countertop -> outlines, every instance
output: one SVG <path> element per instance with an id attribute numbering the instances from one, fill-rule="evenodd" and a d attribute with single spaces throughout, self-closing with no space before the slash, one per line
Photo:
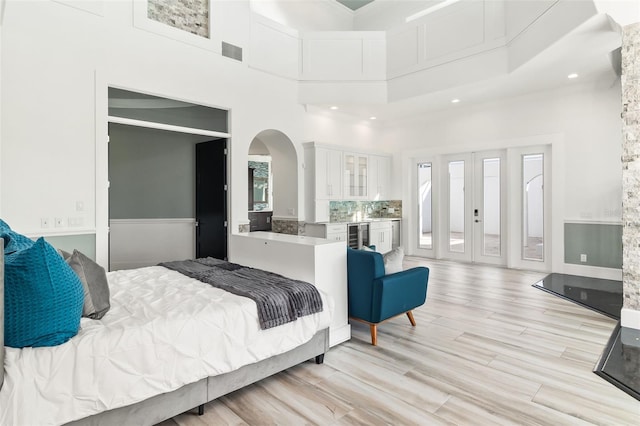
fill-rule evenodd
<path id="1" fill-rule="evenodd" d="M 350 224 L 369 223 L 373 222 L 392 221 L 400 221 L 403 219 L 399 218 L 367 218 L 369 219 L 364 219 L 357 221 L 347 220 L 349 221 L 333 222 L 320 222 L 310 223 L 308 224 L 323 225 L 328 225 L 345 224 L 349 225 Z"/>
<path id="2" fill-rule="evenodd" d="M 265 245 L 269 241 L 274 241 L 299 244 L 301 245 L 316 246 L 331 244 L 346 244 L 343 242 L 333 241 L 322 238 L 278 233 L 262 231 L 258 231 L 254 232 L 236 234 L 236 235 L 265 241 Z"/>

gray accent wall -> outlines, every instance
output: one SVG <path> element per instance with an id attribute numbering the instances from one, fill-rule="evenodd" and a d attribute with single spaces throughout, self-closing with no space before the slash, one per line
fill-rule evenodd
<path id="1" fill-rule="evenodd" d="M 71 253 L 76 249 L 94 261 L 96 260 L 96 239 L 95 234 L 88 234 L 84 235 L 49 236 L 44 239 L 54 247 L 65 251 Z"/>
<path id="2" fill-rule="evenodd" d="M 109 201 L 109 209 L 110 219 L 195 218 L 195 143 L 211 140 L 211 137 L 186 134 L 110 123 L 109 128 L 109 178 L 110 182 Z"/>
<path id="3" fill-rule="evenodd" d="M 603 267 L 621 269 L 622 267 L 622 225 L 612 224 L 572 223 L 565 223 L 564 229 L 565 259 L 565 263 L 589 266 Z M 587 262 L 580 262 L 580 254 L 587 254 Z"/>

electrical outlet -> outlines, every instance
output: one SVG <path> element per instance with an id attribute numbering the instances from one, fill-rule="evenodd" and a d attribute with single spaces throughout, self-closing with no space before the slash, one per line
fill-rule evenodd
<path id="1" fill-rule="evenodd" d="M 48 228 L 50 223 L 50 222 L 49 218 L 41 218 L 41 228 Z"/>
<path id="2" fill-rule="evenodd" d="M 54 219 L 55 227 L 63 227 L 64 225 L 64 219 L 62 218 L 56 218 Z"/>
<path id="3" fill-rule="evenodd" d="M 580 262 L 587 262 L 587 255 L 585 254 L 581 254 L 580 257 Z"/>
<path id="4" fill-rule="evenodd" d="M 81 212 L 84 211 L 84 202 L 82 201 L 76 201 L 76 210 L 77 212 Z"/>
<path id="5" fill-rule="evenodd" d="M 69 217 L 68 219 L 68 223 L 70 227 L 78 227 L 83 225 L 83 218 L 81 217 Z"/>

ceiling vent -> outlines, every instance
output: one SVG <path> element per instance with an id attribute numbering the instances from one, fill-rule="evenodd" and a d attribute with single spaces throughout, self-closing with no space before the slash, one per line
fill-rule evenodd
<path id="1" fill-rule="evenodd" d="M 222 44 L 222 55 L 229 58 L 242 62 L 242 48 L 223 41 Z"/>

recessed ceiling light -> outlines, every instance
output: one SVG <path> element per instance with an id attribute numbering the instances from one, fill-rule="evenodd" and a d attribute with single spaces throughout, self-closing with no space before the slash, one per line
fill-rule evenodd
<path id="1" fill-rule="evenodd" d="M 572 79 L 574 79 L 578 77 L 578 74 L 576 73 L 572 73 L 568 75 L 567 78 Z"/>
<path id="2" fill-rule="evenodd" d="M 375 120 L 378 118 L 374 116 L 372 116 L 371 115 L 370 120 Z"/>
<path id="3" fill-rule="evenodd" d="M 452 99 L 452 101 L 450 102 L 455 103 L 459 103 L 460 101 L 460 99 L 455 98 L 457 99 Z"/>
<path id="4" fill-rule="evenodd" d="M 337 110 L 338 108 L 338 106 L 331 106 L 330 109 L 333 110 Z"/>

